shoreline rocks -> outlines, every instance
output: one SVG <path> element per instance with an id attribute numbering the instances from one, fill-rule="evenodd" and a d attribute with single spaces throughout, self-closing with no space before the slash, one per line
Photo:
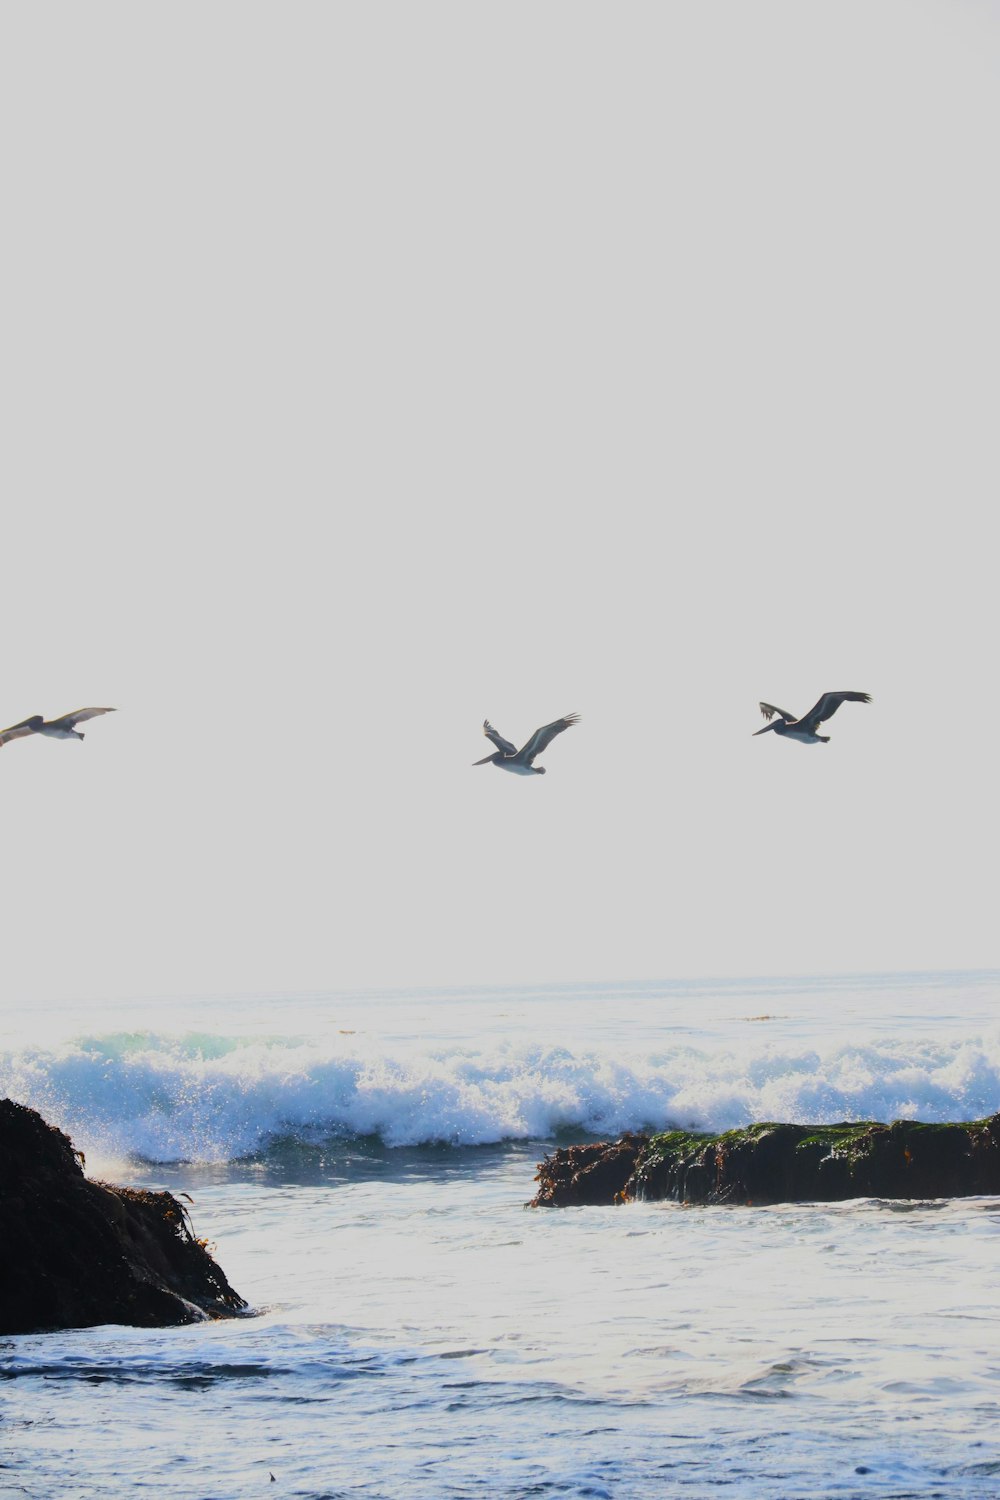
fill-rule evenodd
<path id="1" fill-rule="evenodd" d="M 28 1108 L 5 1098 L 0 1101 L 0 1335 L 118 1323 L 147 1327 L 177 1325 L 238 1314 L 247 1306 L 190 1227 L 186 1211 L 172 1194 L 104 1184 L 84 1177 L 81 1157 L 67 1136 Z"/>
<path id="2" fill-rule="evenodd" d="M 651 1136 L 626 1134 L 617 1141 L 559 1149 L 539 1164 L 537 1193 L 528 1206 L 610 1205 L 636 1199 L 691 1204 L 770 1204 L 799 1201 L 833 1202 L 856 1197 L 903 1199 L 1000 1194 L 1000 1113 L 982 1120 L 937 1125 L 901 1119 L 887 1125 L 876 1122 L 848 1122 L 825 1126 L 764 1123 L 716 1134 L 671 1131 Z"/>

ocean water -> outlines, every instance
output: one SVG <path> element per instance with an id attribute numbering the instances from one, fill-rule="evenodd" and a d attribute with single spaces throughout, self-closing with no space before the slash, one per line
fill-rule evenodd
<path id="1" fill-rule="evenodd" d="M 0 1340 L 0 1495 L 38 1497 L 363 1497 L 690 1496 L 984 1497 L 1000 1494 L 1000 1199 L 687 1209 L 671 1204 L 528 1212 L 536 1162 L 554 1145 L 646 1126 L 721 1128 L 762 1119 L 971 1119 L 1000 1109 L 1000 974 L 980 973 L 261 997 L 46 1007 L 0 1019 L 0 1089 L 69 1131 L 95 1176 L 191 1194 L 193 1222 L 253 1311 L 244 1319 L 159 1332 L 111 1327 Z"/>

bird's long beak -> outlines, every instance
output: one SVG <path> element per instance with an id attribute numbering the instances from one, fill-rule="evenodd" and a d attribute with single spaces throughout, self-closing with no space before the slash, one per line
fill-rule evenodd
<path id="1" fill-rule="evenodd" d="M 494 759 L 492 754 L 472 764 L 476 766 L 482 765 L 490 762 Z"/>
<path id="2" fill-rule="evenodd" d="M 762 734 L 772 730 L 775 728 L 775 723 L 769 723 L 761 729 L 753 733 L 752 737 L 756 737 Z"/>

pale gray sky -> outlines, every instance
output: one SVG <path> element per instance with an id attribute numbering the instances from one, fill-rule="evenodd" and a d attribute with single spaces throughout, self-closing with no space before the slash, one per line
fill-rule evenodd
<path id="1" fill-rule="evenodd" d="M 98 702 L 121 711 L 89 726 L 85 745 L 24 740 L 0 750 L 4 1003 L 73 995 L 997 965 L 997 583 L 999 10 L 977 3 L 549 4 L 253 4 L 22 6 L 5 11 L 0 67 L 3 174 L 3 660 L 0 724 Z M 867 689 L 876 702 L 840 710 L 825 748 L 754 739 L 760 696 L 801 713 L 824 689 Z M 524 781 L 480 767 L 484 715 L 512 740 L 572 709 L 584 719 L 545 753 L 548 776 Z"/>

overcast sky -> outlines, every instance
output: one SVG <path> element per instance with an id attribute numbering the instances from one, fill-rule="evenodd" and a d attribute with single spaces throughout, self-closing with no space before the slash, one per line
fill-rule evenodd
<path id="1" fill-rule="evenodd" d="M 235 4 L 19 6 L 5 11 L 1 52 L 3 497 L 1 724 L 90 704 L 117 706 L 76 744 L 30 739 L 0 749 L 3 999 L 478 982 L 1000 965 L 997 922 L 998 192 L 1000 10 L 973 2 L 686 4 Z M 801 713 L 827 688 L 873 693 L 836 714 L 828 747 L 754 738 L 760 697 Z M 583 718 L 540 758 L 549 774 L 527 780 L 482 767 L 484 715 L 512 740 L 573 709 Z"/>

